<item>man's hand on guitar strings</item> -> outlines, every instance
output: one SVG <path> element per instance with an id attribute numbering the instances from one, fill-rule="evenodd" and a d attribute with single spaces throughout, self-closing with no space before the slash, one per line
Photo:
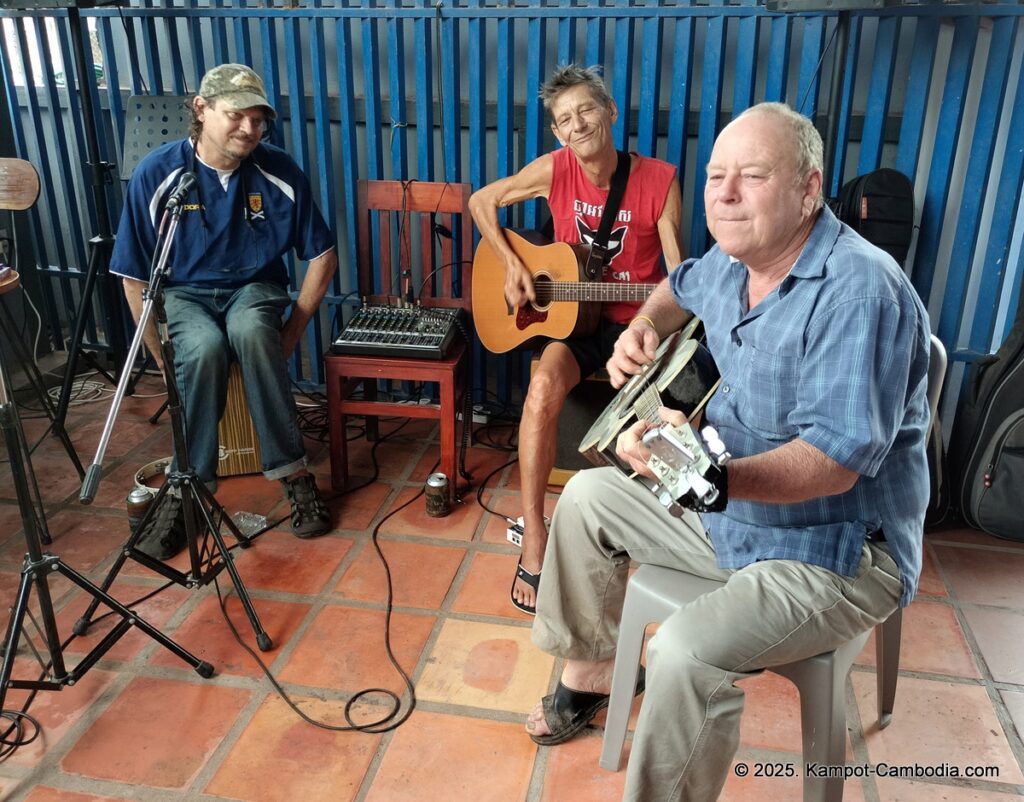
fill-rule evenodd
<path id="1" fill-rule="evenodd" d="M 643 420 L 638 420 L 631 426 L 620 433 L 616 440 L 616 456 L 632 469 L 635 474 L 645 476 L 652 479 L 656 478 L 647 465 L 647 461 L 650 451 L 642 444 L 642 438 L 645 432 L 653 426 L 650 422 Z"/>
<path id="2" fill-rule="evenodd" d="M 531 273 L 516 255 L 512 255 L 506 259 L 504 293 L 506 301 L 513 310 L 536 300 L 535 290 Z"/>
<path id="3" fill-rule="evenodd" d="M 616 341 L 613 353 L 606 366 L 613 387 L 620 388 L 632 377 L 654 362 L 659 341 L 658 333 L 643 321 L 635 325 L 631 325 L 625 329 Z"/>

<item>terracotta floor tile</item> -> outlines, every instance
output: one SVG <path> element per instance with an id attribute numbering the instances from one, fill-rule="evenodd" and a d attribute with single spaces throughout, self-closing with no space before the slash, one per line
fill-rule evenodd
<path id="1" fill-rule="evenodd" d="M 922 572 L 919 580 L 918 591 L 918 596 L 929 596 L 948 597 L 948 591 L 939 573 L 932 551 L 926 541 L 923 556 Z"/>
<path id="2" fill-rule="evenodd" d="M 242 733 L 205 789 L 205 793 L 236 799 L 264 802 L 292 802 L 296 800 L 345 802 L 354 798 L 380 740 L 380 736 L 361 733 L 331 732 L 306 723 L 278 697 L 274 696 L 264 701 Z M 345 724 L 340 715 L 341 703 L 295 696 L 294 701 L 311 717 L 338 725 Z"/>
<path id="3" fill-rule="evenodd" d="M 486 524 L 480 540 L 485 543 L 501 544 L 515 548 L 506 538 L 508 523 L 505 518 L 517 519 L 522 513 L 522 505 L 518 494 L 507 495 L 485 494 L 485 502 L 488 508 L 494 510 L 497 514 L 485 513 Z M 556 495 L 548 494 L 545 499 L 545 513 L 550 519 L 558 499 Z"/>
<path id="4" fill-rule="evenodd" d="M 589 802 L 617 802 L 622 799 L 626 774 L 625 768 L 629 753 L 625 751 L 621 770 L 617 772 L 606 771 L 598 766 L 602 743 L 601 735 L 590 735 L 577 738 L 548 750 L 548 760 L 540 802 L 564 802 L 568 800 L 585 800 Z"/>
<path id="5" fill-rule="evenodd" d="M 116 678 L 116 673 L 92 667 L 72 686 L 66 686 L 58 691 L 40 690 L 28 711 L 41 725 L 40 735 L 38 739 L 17 749 L 6 761 L 4 765 L 25 766 L 36 766 L 48 751 L 57 747 L 70 729 L 85 715 Z M 34 680 L 39 679 L 39 667 L 34 661 L 18 660 L 12 675 L 15 679 Z M 30 691 L 11 689 L 5 697 L 4 709 L 21 709 Z M 75 660 L 66 660 L 66 667 L 72 668 Z"/>
<path id="6" fill-rule="evenodd" d="M 155 435 L 163 435 L 169 426 L 150 424 L 145 418 L 137 418 L 119 413 L 105 450 L 105 457 L 110 459 L 122 457 L 134 450 L 137 446 Z M 89 422 L 75 429 L 73 442 L 83 464 L 91 463 L 96 453 L 100 437 L 104 430 L 106 423 L 106 418 Z"/>
<path id="7" fill-rule="evenodd" d="M 209 595 L 203 599 L 197 607 L 172 634 L 178 643 L 199 658 L 212 664 L 217 675 L 263 676 L 262 670 L 251 657 L 237 642 L 225 621 L 216 595 Z M 258 652 L 254 630 L 237 596 L 233 594 L 225 600 L 232 623 L 244 642 L 257 652 L 268 666 L 276 659 L 282 646 L 288 644 L 310 609 L 311 605 L 264 599 L 253 599 L 257 616 L 274 645 L 270 652 Z M 181 661 L 165 648 L 155 653 L 151 661 L 154 665 L 181 666 Z"/>
<path id="8" fill-rule="evenodd" d="M 21 533 L 22 529 L 22 520 L 19 506 L 13 502 L 3 501 L 0 505 L 0 543 L 5 544 L 0 550 L 5 554 L 8 550 L 8 544 L 12 541 L 18 542 L 17 549 L 24 553 L 25 549 L 25 540 Z M 20 554 L 16 561 L 20 564 Z"/>
<path id="9" fill-rule="evenodd" d="M 1009 713 L 1019 737 L 1024 740 L 1024 692 L 1020 692 L 1005 690 L 1001 690 L 1000 695 Z"/>
<path id="10" fill-rule="evenodd" d="M 167 788 L 186 789 L 223 739 L 250 697 L 249 691 L 216 686 L 205 682 L 189 683 L 158 679 L 138 678 L 133 680 L 110 706 L 79 740 L 60 764 L 64 771 L 89 777 Z"/>
<path id="11" fill-rule="evenodd" d="M 456 612 L 498 616 L 529 622 L 533 617 L 513 606 L 510 600 L 510 592 L 519 555 L 495 554 L 479 552 L 473 556 L 469 571 L 458 594 L 453 602 L 452 610 Z"/>
<path id="12" fill-rule="evenodd" d="M 314 595 L 322 591 L 330 578 L 353 544 L 351 538 L 333 535 L 312 539 L 297 539 L 289 532 L 269 531 L 255 540 L 248 549 L 237 551 L 236 564 L 247 588 L 292 593 Z"/>
<path id="13" fill-rule="evenodd" d="M 1000 610 L 973 608 L 964 608 L 963 613 L 978 645 L 981 654 L 994 680 L 998 682 L 1024 684 L 1024 614 Z"/>
<path id="14" fill-rule="evenodd" d="M 388 563 L 395 605 L 434 609 L 438 609 L 443 602 L 466 553 L 465 549 L 386 540 L 380 540 L 379 545 Z M 385 571 L 378 554 L 372 543 L 367 542 L 333 590 L 346 598 L 370 602 L 385 603 L 387 589 Z"/>
<path id="15" fill-rule="evenodd" d="M 412 458 L 418 459 L 424 445 L 422 440 L 412 436 L 403 429 L 401 433 L 379 442 L 375 452 L 378 476 L 381 480 L 396 480 L 404 478 L 413 466 L 410 462 Z M 374 444 L 362 437 L 348 442 L 348 468 L 351 479 L 372 476 L 374 472 Z M 394 431 L 396 427 L 390 424 L 381 424 L 381 435 L 386 436 L 388 432 Z"/>
<path id="16" fill-rule="evenodd" d="M 959 600 L 977 604 L 1024 608 L 1024 553 L 951 546 L 935 546 L 934 551 L 951 584 L 951 590 Z"/>
<path id="17" fill-rule="evenodd" d="M 79 492 L 81 483 L 67 456 L 63 454 L 33 456 L 31 461 L 40 495 L 44 505 L 56 504 Z M 17 497 L 13 481 L 2 481 L 0 485 L 0 499 L 16 501 Z"/>
<path id="18" fill-rule="evenodd" d="M 167 621 L 190 599 L 190 591 L 178 586 L 171 586 L 133 607 L 139 616 L 177 642 L 177 636 L 171 635 L 166 630 Z M 99 620 L 110 609 L 101 603 L 92 617 L 92 622 L 86 634 L 75 638 L 66 649 L 73 654 L 84 654 L 95 646 L 120 618 L 116 613 Z M 107 660 L 131 661 L 144 647 L 157 642 L 141 630 L 133 626 L 103 657 Z M 70 635 L 73 627 L 92 600 L 92 596 L 80 591 L 57 615 L 58 629 L 63 638 Z M 117 602 L 128 605 L 152 591 L 155 587 L 135 585 L 127 582 L 117 582 L 112 587 L 111 594 Z M 174 665 L 188 669 L 188 665 L 174 656 Z M 186 650 L 191 647 L 180 643 Z"/>
<path id="19" fill-rule="evenodd" d="M 864 735 L 871 763 L 885 762 L 895 765 L 919 764 L 925 766 L 955 765 L 961 767 L 982 765 L 999 767 L 1001 783 L 1020 784 L 1024 779 L 984 687 L 904 677 L 900 678 L 898 693 L 898 712 L 885 730 L 878 730 L 875 712 L 875 676 L 854 671 L 853 677 L 854 689 L 862 721 L 875 723 L 866 724 Z"/>
<path id="20" fill-rule="evenodd" d="M 16 594 L 21 582 L 21 577 L 20 572 L 10 569 L 6 570 L 0 570 L 0 609 L 9 610 L 15 600 Z"/>
<path id="21" fill-rule="evenodd" d="M 802 747 L 799 696 L 796 686 L 783 677 L 768 671 L 737 684 L 747 693 L 741 723 L 740 743 L 744 747 L 767 749 L 800 753 Z"/>
<path id="22" fill-rule="evenodd" d="M 946 604 L 917 599 L 903 612 L 899 667 L 906 671 L 920 671 L 966 677 L 980 678 L 981 674 L 955 614 L 954 608 Z M 855 662 L 860 665 L 876 666 L 876 650 L 875 633 L 873 629 L 871 636 Z"/>
<path id="23" fill-rule="evenodd" d="M 539 650 L 530 642 L 530 630 L 526 628 L 455 620 L 449 620 L 444 624 L 417 685 L 418 697 L 425 700 L 526 714 L 547 691 L 555 659 Z"/>
<path id="24" fill-rule="evenodd" d="M 48 527 L 53 543 L 42 546 L 43 551 L 56 555 L 71 568 L 82 573 L 90 572 L 106 559 L 128 539 L 130 533 L 127 515 L 104 515 L 67 508 L 48 517 Z M 3 555 L 4 563 L 19 565 L 26 548 L 24 537 L 13 539 L 6 544 Z"/>
<path id="25" fill-rule="evenodd" d="M 396 733 L 378 769 L 365 802 L 395 802 L 402 800 L 458 799 L 479 802 L 507 802 L 526 798 L 536 747 L 524 734 L 521 725 L 417 711 Z"/>
<path id="26" fill-rule="evenodd" d="M 405 488 L 391 504 L 388 512 L 399 510 L 382 524 L 380 531 L 385 534 L 407 535 L 467 541 L 472 540 L 484 511 L 472 499 L 461 505 L 453 505 L 451 513 L 447 516 L 440 518 L 433 518 L 427 515 L 423 496 L 413 499 L 423 488 Z M 407 506 L 401 506 L 411 501 Z"/>
<path id="27" fill-rule="evenodd" d="M 261 474 L 249 474 L 218 479 L 216 497 L 218 502 L 232 515 L 239 511 L 251 512 L 261 515 L 268 515 L 285 498 L 282 486 L 276 481 L 269 481 Z M 324 487 L 324 481 L 317 476 L 318 485 Z"/>
<path id="28" fill-rule="evenodd" d="M 384 646 L 384 612 L 330 606 L 323 609 L 310 624 L 279 676 L 282 681 L 354 692 L 369 687 L 384 687 L 397 693 L 406 689 L 403 682 L 386 657 Z M 435 621 L 433 617 L 394 612 L 391 619 L 391 646 L 396 659 L 408 674 L 414 670 Z"/>
<path id="29" fill-rule="evenodd" d="M 998 792 L 972 789 L 942 784 L 917 781 L 887 778 L 876 779 L 880 799 L 889 802 L 1006 802 L 1015 795 Z"/>
<path id="30" fill-rule="evenodd" d="M 378 514 L 392 490 L 391 486 L 379 482 L 375 482 L 370 485 L 350 493 L 347 492 L 336 501 L 331 503 L 335 527 L 344 530 L 364 531 L 369 529 L 372 522 Z M 323 489 L 327 492 L 328 484 Z"/>
<path id="31" fill-rule="evenodd" d="M 23 802 L 123 802 L 122 798 L 106 796 L 99 796 L 62 790 L 46 786 L 35 786 Z"/>

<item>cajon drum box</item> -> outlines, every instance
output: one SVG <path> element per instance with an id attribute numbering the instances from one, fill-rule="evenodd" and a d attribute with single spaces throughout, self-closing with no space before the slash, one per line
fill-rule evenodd
<path id="1" fill-rule="evenodd" d="M 231 363 L 226 408 L 218 427 L 219 441 L 219 457 L 217 473 L 218 477 L 226 477 L 261 472 L 261 454 L 259 442 L 251 417 L 245 394 L 240 367 L 237 363 Z"/>
<path id="2" fill-rule="evenodd" d="M 562 486 L 579 470 L 595 466 L 578 451 L 579 443 L 597 418 L 613 399 L 617 391 L 612 387 L 603 368 L 585 379 L 570 392 L 559 418 L 555 466 L 550 473 L 548 481 L 550 485 Z M 538 358 L 531 360 L 531 375 L 536 366 Z"/>

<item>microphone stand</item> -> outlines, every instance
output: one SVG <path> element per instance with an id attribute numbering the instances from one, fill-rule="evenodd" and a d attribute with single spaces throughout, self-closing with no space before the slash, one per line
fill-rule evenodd
<path id="1" fill-rule="evenodd" d="M 125 561 L 130 557 L 179 585 L 192 588 L 210 583 L 226 568 L 256 636 L 257 645 L 262 652 L 272 649 L 272 640 L 265 632 L 221 533 L 222 526 L 227 528 L 242 548 L 249 547 L 251 539 L 240 531 L 198 475 L 190 462 L 183 411 L 175 377 L 173 344 L 168 335 L 163 300 L 163 284 L 167 277 L 169 252 L 177 229 L 184 198 L 187 193 L 183 182 L 165 210 L 160 225 L 149 285 L 143 293 L 144 302 L 134 337 L 92 465 L 88 468 L 79 497 L 81 504 L 92 504 L 101 478 L 103 457 L 130 377 L 129 367 L 133 362 L 141 344 L 146 327 L 155 310 L 165 368 L 165 378 L 177 469 L 170 473 L 116 559 L 101 587 L 105 591 L 111 586 Z M 136 544 L 156 519 L 164 505 L 172 503 L 172 493 L 179 496 L 183 510 L 187 544 L 190 560 L 189 573 L 183 573 L 138 549 Z M 87 631 L 97 606 L 94 600 L 75 624 L 73 630 L 79 636 Z"/>
<path id="2" fill-rule="evenodd" d="M 10 462 L 12 479 L 18 501 L 27 549 L 21 573 L 21 579 L 5 635 L 3 659 L 0 669 L 0 710 L 2 710 L 8 689 L 57 690 L 73 685 L 134 625 L 191 666 L 202 678 L 213 676 L 213 665 L 197 658 L 106 592 L 107 587 L 101 590 L 55 555 L 42 552 L 41 527 L 33 505 L 26 470 L 27 453 L 23 447 L 24 435 L 13 399 L 9 395 L 6 369 L 0 359 L 0 425 Z M 58 573 L 93 597 L 90 610 L 102 603 L 121 618 L 106 635 L 69 671 L 65 663 L 49 586 L 49 577 Z M 42 675 L 36 680 L 11 679 L 20 641 L 23 635 L 26 614 L 45 642 L 46 664 L 30 636 L 27 642 L 42 666 Z M 38 617 L 30 610 L 30 597 L 34 587 L 38 604 Z"/>

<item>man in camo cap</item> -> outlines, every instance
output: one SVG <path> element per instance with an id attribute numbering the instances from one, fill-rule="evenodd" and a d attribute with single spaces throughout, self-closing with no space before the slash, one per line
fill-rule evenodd
<path id="1" fill-rule="evenodd" d="M 183 203 L 164 298 L 170 336 L 175 346 L 175 374 L 185 413 L 189 457 L 201 480 L 215 487 L 218 459 L 218 424 L 226 405 L 229 362 L 240 362 L 248 401 L 260 443 L 265 478 L 281 481 L 291 506 L 291 525 L 296 537 L 314 537 L 331 529 L 330 515 L 309 472 L 286 364 L 326 292 L 337 266 L 334 238 L 314 200 L 308 180 L 289 154 L 263 141 L 268 121 L 277 118 L 261 78 L 245 64 L 224 64 L 207 71 L 189 108 L 192 118 L 188 137 L 159 147 L 139 163 L 130 182 L 110 269 L 123 277 L 126 296 L 137 321 L 141 312 L 158 225 L 168 198 L 186 172 L 194 173 L 198 182 Z M 182 536 L 173 528 L 143 535 L 139 545 L 161 560 L 183 547 Z M 308 263 L 295 303 L 289 299 L 289 275 L 282 257 L 291 250 Z M 162 362 L 156 332 L 146 332 L 146 344 L 158 362 Z"/>

